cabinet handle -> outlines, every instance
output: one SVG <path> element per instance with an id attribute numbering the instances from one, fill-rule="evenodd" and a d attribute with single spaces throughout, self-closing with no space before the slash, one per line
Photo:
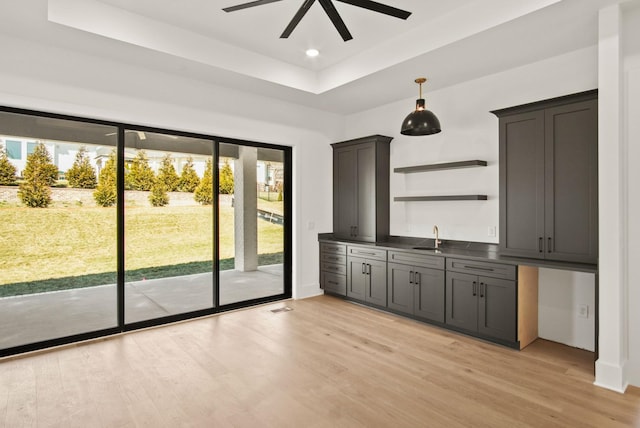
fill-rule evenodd
<path id="1" fill-rule="evenodd" d="M 361 273 L 364 274 L 365 274 L 365 263 L 362 263 L 361 266 Z"/>
<path id="2" fill-rule="evenodd" d="M 358 226 L 354 226 L 354 237 L 357 237 L 358 235 Z"/>
<path id="3" fill-rule="evenodd" d="M 541 237 L 539 237 L 539 252 L 542 253 L 543 251 L 543 238 Z"/>
<path id="4" fill-rule="evenodd" d="M 478 266 L 466 266 L 465 264 L 464 268 L 469 269 L 483 270 L 484 271 L 493 272 L 494 270 L 493 268 L 489 268 Z"/>
<path id="5" fill-rule="evenodd" d="M 477 294 L 477 282 L 475 281 L 473 281 L 472 286 L 472 290 L 473 296 L 476 296 Z"/>
<path id="6" fill-rule="evenodd" d="M 368 269 L 367 272 L 368 275 L 371 275 L 371 265 L 369 264 L 367 264 Z"/>
<path id="7" fill-rule="evenodd" d="M 420 285 L 421 281 L 421 274 L 419 272 L 415 272 L 414 280 L 416 280 L 413 282 L 417 285 Z"/>
<path id="8" fill-rule="evenodd" d="M 410 271 L 410 279 L 409 283 L 412 284 L 414 283 L 414 272 L 412 271 Z"/>
<path id="9" fill-rule="evenodd" d="M 372 252 L 366 252 L 358 250 L 352 250 L 352 254 L 364 255 L 375 256 L 376 254 Z"/>
<path id="10" fill-rule="evenodd" d="M 482 281 L 480 284 L 480 298 L 484 298 L 484 291 L 485 285 Z"/>
<path id="11" fill-rule="evenodd" d="M 332 281 L 327 281 L 327 283 L 331 284 L 338 285 L 338 282 Z"/>
<path id="12" fill-rule="evenodd" d="M 550 237 L 548 239 L 547 246 L 547 250 L 550 254 L 552 251 L 552 238 Z"/>

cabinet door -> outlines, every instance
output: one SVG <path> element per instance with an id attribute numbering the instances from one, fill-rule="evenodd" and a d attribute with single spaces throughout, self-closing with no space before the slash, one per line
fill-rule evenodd
<path id="1" fill-rule="evenodd" d="M 444 271 L 426 268 L 414 267 L 414 283 L 413 290 L 414 314 L 419 317 L 444 323 L 445 321 L 445 282 Z"/>
<path id="2" fill-rule="evenodd" d="M 333 158 L 334 163 L 333 174 L 333 235 L 339 238 L 353 239 L 354 231 L 357 220 L 357 171 L 356 152 L 353 147 L 342 148 L 334 149 Z"/>
<path id="3" fill-rule="evenodd" d="M 387 307 L 387 261 L 367 260 L 367 272 L 368 280 L 365 301 L 380 306 Z"/>
<path id="4" fill-rule="evenodd" d="M 475 332 L 478 328 L 478 305 L 477 301 L 478 285 L 478 276 L 454 272 L 446 272 L 446 323 L 453 326 Z"/>
<path id="5" fill-rule="evenodd" d="M 544 110 L 500 117 L 500 158 L 499 162 L 500 186 L 500 241 L 501 253 L 509 255 L 536 258 L 544 258 L 543 248 L 544 232 L 544 193 L 545 189 L 544 176 L 544 132 L 545 122 Z"/>
<path id="6" fill-rule="evenodd" d="M 374 143 L 366 143 L 353 147 L 356 153 L 357 185 L 357 200 L 356 231 L 356 238 L 361 241 L 375 242 L 376 238 L 376 149 Z"/>
<path id="7" fill-rule="evenodd" d="M 388 299 L 387 304 L 390 309 L 410 314 L 413 314 L 413 293 L 412 266 L 394 263 L 388 263 L 388 279 L 387 283 L 388 291 Z"/>
<path id="8" fill-rule="evenodd" d="M 597 147 L 598 128 L 597 99 L 547 109 L 545 121 L 545 142 L 546 164 L 545 170 L 546 198 L 545 205 L 546 209 L 545 226 L 546 232 L 545 249 L 546 259 L 591 263 L 597 263 L 598 238 Z"/>
<path id="9" fill-rule="evenodd" d="M 365 259 L 354 257 L 348 257 L 347 262 L 347 285 L 346 296 L 364 301 L 366 296 L 368 279 L 366 261 Z"/>
<path id="10" fill-rule="evenodd" d="M 516 283 L 513 281 L 483 277 L 478 277 L 479 285 L 478 297 L 479 307 L 478 332 L 493 337 L 510 341 L 516 341 L 516 308 L 517 304 L 516 297 Z"/>

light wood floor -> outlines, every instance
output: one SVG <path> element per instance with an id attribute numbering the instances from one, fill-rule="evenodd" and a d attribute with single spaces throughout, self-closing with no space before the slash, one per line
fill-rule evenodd
<path id="1" fill-rule="evenodd" d="M 332 298 L 324 296 L 305 300 L 281 302 L 12 359 L 0 360 L 0 426 L 75 427 L 174 427 L 183 426 L 206 427 L 521 427 L 599 427 L 640 426 L 640 390 L 632 387 L 623 395 L 593 386 L 592 354 L 541 340 L 519 352 Z M 294 311 L 275 313 L 270 310 L 288 305 Z"/>

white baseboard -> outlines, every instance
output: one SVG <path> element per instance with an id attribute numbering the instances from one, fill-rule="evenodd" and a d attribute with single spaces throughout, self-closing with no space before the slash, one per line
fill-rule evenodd
<path id="1" fill-rule="evenodd" d="M 312 283 L 310 284 L 302 285 L 293 290 L 293 298 L 297 300 L 306 298 L 313 297 L 324 294 L 324 291 L 320 288 L 318 283 Z"/>

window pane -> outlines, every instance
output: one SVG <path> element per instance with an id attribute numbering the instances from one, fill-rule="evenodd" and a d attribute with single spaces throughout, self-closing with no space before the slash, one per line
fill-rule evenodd
<path id="1" fill-rule="evenodd" d="M 33 142 L 27 142 L 27 156 L 33 153 L 37 145 L 37 143 Z"/>
<path id="2" fill-rule="evenodd" d="M 21 153 L 22 146 L 21 145 L 21 141 L 6 140 L 6 148 L 8 159 L 19 160 L 22 158 Z"/>
<path id="3" fill-rule="evenodd" d="M 104 158 L 115 149 L 115 128 L 108 126 L 0 112 L 0 137 L 11 135 L 13 140 L 7 141 L 8 151 L 15 150 L 29 140 L 34 154 L 29 162 L 17 156 L 9 157 L 23 173 L 25 185 L 5 188 L 8 196 L 0 206 L 0 314 L 0 348 L 8 348 L 117 326 L 116 285 L 116 211 L 114 206 L 104 207 L 98 205 L 95 200 L 96 182 Z M 82 179 L 58 182 L 58 170 Z"/>
<path id="4" fill-rule="evenodd" d="M 220 185 L 219 219 L 220 225 L 220 304 L 222 305 L 283 294 L 284 290 L 283 264 L 284 260 L 284 154 L 283 150 L 259 148 L 225 143 L 220 145 L 219 181 Z"/>
<path id="5" fill-rule="evenodd" d="M 213 141 L 178 136 L 127 130 L 125 134 L 126 147 L 125 154 L 126 169 L 125 190 L 125 322 L 130 323 L 214 307 L 213 262 L 214 244 L 212 193 L 212 165 L 214 145 Z"/>

